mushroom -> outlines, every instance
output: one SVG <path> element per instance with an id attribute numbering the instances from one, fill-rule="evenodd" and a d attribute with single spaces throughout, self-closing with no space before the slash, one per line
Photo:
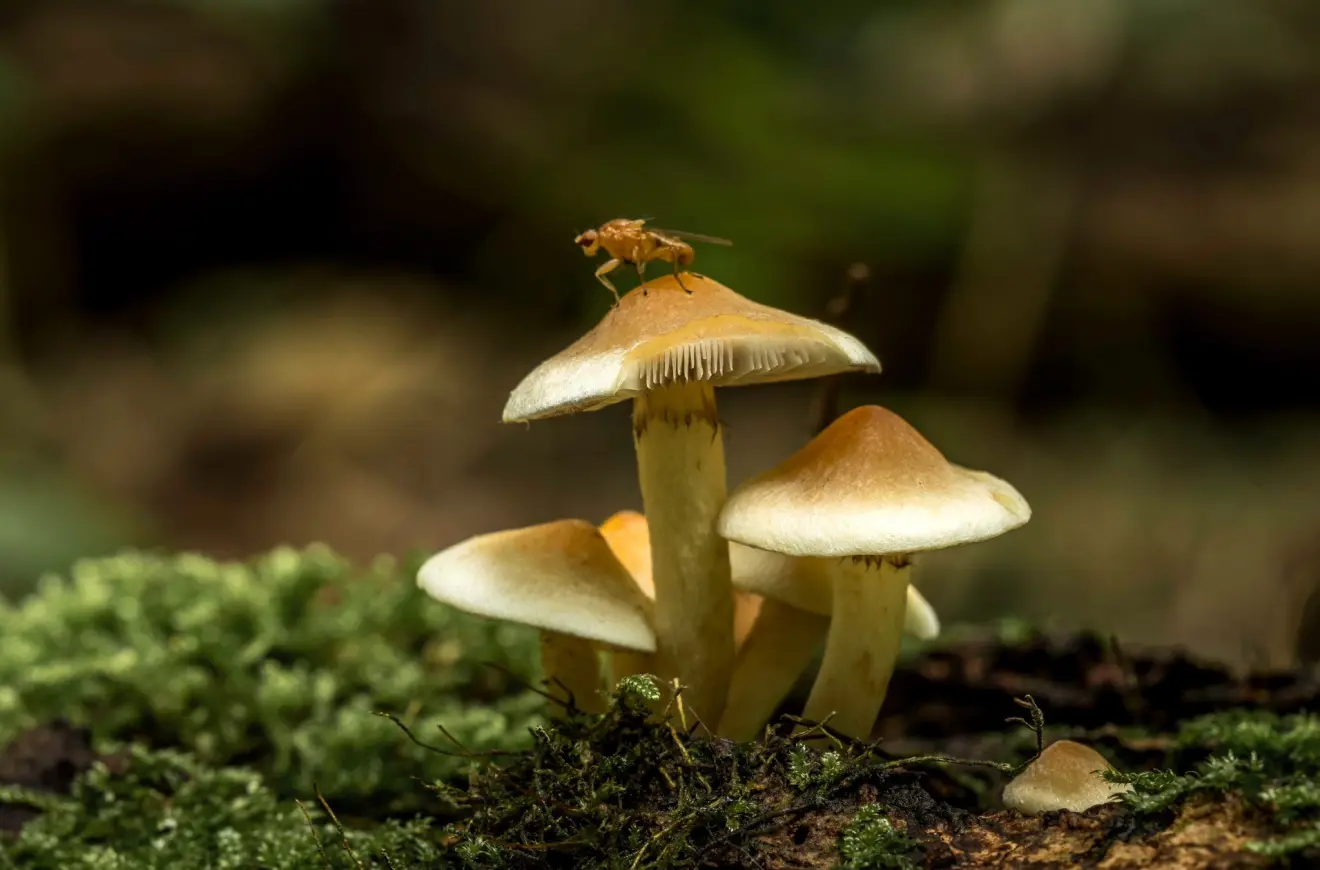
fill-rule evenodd
<path id="1" fill-rule="evenodd" d="M 831 727 L 849 736 L 864 740 L 871 732 L 897 659 L 913 554 L 991 538 L 1026 523 L 1031 510 L 1020 494 L 1007 483 L 988 474 L 955 466 L 898 415 L 877 406 L 863 406 L 840 417 L 788 460 L 742 484 L 728 499 L 719 519 L 719 532 L 730 540 L 786 555 L 830 557 L 833 606 L 822 665 L 804 710 L 804 718 L 819 722 L 832 714 Z"/>
<path id="2" fill-rule="evenodd" d="M 643 593 L 650 599 L 654 599 L 654 589 L 648 524 L 644 515 L 636 511 L 624 510 L 614 514 L 600 526 L 600 531 L 617 558 L 627 569 Z M 734 632 L 735 650 L 739 647 L 752 629 L 761 608 L 761 596 L 738 590 L 735 584 L 734 595 Z M 655 671 L 654 655 L 620 651 L 612 655 L 611 682 L 616 683 L 625 676 Z"/>
<path id="3" fill-rule="evenodd" d="M 1080 812 L 1109 801 L 1116 796 L 1131 790 L 1130 784 L 1110 783 L 1101 776 L 1101 772 L 1113 769 L 1106 759 L 1092 748 L 1070 740 L 1059 740 L 1049 746 L 1021 773 L 1006 785 L 1002 795 L 1005 806 L 1030 815 L 1061 810 Z"/>
<path id="4" fill-rule="evenodd" d="M 764 598 L 759 617 L 738 652 L 726 708 L 718 730 L 721 737 L 739 741 L 755 739 L 806 668 L 828 631 L 833 602 L 830 559 L 797 558 L 731 543 L 733 581 L 736 592 L 751 591 Z M 939 622 L 935 611 L 914 586 L 908 585 L 904 632 L 927 641 L 939 635 Z"/>
<path id="5" fill-rule="evenodd" d="M 594 410 L 633 399 L 633 428 L 643 506 L 650 525 L 660 677 L 680 677 L 688 704 L 704 721 L 717 722 L 723 708 L 733 663 L 733 603 L 728 550 L 714 528 L 727 491 L 722 432 L 715 400 L 714 387 L 755 384 L 824 376 L 850 370 L 879 371 L 879 361 L 857 339 L 833 327 L 752 302 L 708 277 L 685 273 L 682 286 L 670 274 L 646 283 L 624 296 L 589 333 L 533 370 L 511 393 L 503 413 L 504 422 L 519 422 Z"/>
<path id="6" fill-rule="evenodd" d="M 827 633 L 833 603 L 828 559 L 795 558 L 733 543 L 730 551 L 735 600 L 735 634 L 736 662 L 724 714 L 717 733 L 734 741 L 754 739 L 792 687 Z M 610 516 L 599 529 L 616 556 L 648 597 L 653 597 L 648 530 L 645 515 L 627 509 Z M 905 632 L 926 641 L 939 635 L 939 623 L 934 610 L 914 586 L 909 586 Z M 611 683 L 633 674 L 650 672 L 654 667 L 653 655 L 620 651 L 611 655 Z"/>
<path id="7" fill-rule="evenodd" d="M 418 572 L 418 585 L 435 599 L 474 615 L 524 624 L 540 629 L 542 667 L 552 694 L 589 713 L 605 710 L 597 648 L 635 653 L 654 653 L 657 641 L 650 620 L 651 605 L 595 526 L 582 520 L 571 519 L 472 537 L 429 558 Z"/>

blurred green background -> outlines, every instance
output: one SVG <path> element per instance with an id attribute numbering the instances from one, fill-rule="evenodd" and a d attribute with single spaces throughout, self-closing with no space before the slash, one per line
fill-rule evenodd
<path id="1" fill-rule="evenodd" d="M 734 248 L 699 248 L 696 268 L 760 301 L 820 316 L 852 263 L 873 273 L 849 324 L 885 362 L 884 375 L 847 382 L 843 403 L 882 402 L 906 415 L 955 461 L 1006 476 L 1033 502 L 1033 523 L 1006 538 L 926 559 L 919 582 L 948 621 L 1006 616 L 1112 631 L 1131 641 L 1180 643 L 1238 664 L 1281 665 L 1320 658 L 1320 5 L 1299 0 L 985 0 L 981 2 L 445 2 L 410 0 L 5 0 L 0 5 L 0 587 L 21 595 L 39 572 L 128 543 L 233 556 L 320 539 L 353 556 L 441 547 L 474 533 L 568 515 L 596 520 L 639 503 L 625 408 L 516 428 L 498 423 L 504 397 L 529 369 L 602 316 L 611 300 L 572 241 L 577 231 L 621 215 L 735 239 Z M 810 383 L 724 391 L 732 482 L 779 460 L 806 438 Z"/>

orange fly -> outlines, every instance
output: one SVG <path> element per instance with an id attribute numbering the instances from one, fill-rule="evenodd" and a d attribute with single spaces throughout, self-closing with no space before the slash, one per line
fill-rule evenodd
<path id="1" fill-rule="evenodd" d="M 690 294 L 690 290 L 683 284 L 679 272 L 680 268 L 687 268 L 694 260 L 694 250 L 686 240 L 723 245 L 731 245 L 730 240 L 681 231 L 645 228 L 646 219 L 616 219 L 577 235 L 575 241 L 587 256 L 595 256 L 602 248 L 611 258 L 594 272 L 599 281 L 611 291 L 617 301 L 619 292 L 605 275 L 622 265 L 633 265 L 643 282 L 646 264 L 655 261 L 672 263 L 675 277 L 681 287 Z"/>

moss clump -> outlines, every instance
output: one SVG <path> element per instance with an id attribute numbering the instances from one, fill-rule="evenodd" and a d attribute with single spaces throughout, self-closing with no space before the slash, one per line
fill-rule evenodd
<path id="1" fill-rule="evenodd" d="M 886 817 L 879 806 L 872 804 L 861 807 L 841 835 L 839 849 L 841 861 L 839 870 L 915 870 L 916 866 L 911 857 L 918 844 L 909 838 Z"/>
<path id="2" fill-rule="evenodd" d="M 344 831 L 318 807 L 306 807 L 306 816 L 296 804 L 273 793 L 257 772 L 241 768 L 215 769 L 181 753 L 133 748 L 111 766 L 101 762 L 76 782 L 70 796 L 62 798 L 10 788 L 3 797 L 10 802 L 31 802 L 44 811 L 12 840 L 0 840 L 0 868 L 7 870 L 171 870 L 183 868 L 306 870 L 349 868 L 437 868 L 447 866 L 433 830 L 426 821 L 386 822 L 366 831 Z"/>
<path id="3" fill-rule="evenodd" d="M 420 807 L 427 793 L 415 789 L 411 777 L 446 779 L 461 770 L 464 760 L 429 754 L 400 739 L 396 726 L 372 713 L 389 711 L 425 732 L 442 723 L 468 746 L 511 748 L 527 744 L 527 728 L 540 720 L 543 701 L 517 684 L 536 679 L 535 633 L 468 617 L 431 601 L 388 559 L 358 573 L 323 547 L 277 550 L 249 564 L 222 563 L 194 555 L 166 557 L 135 553 L 76 563 L 68 577 L 46 576 L 35 594 L 16 605 L 0 604 L 0 747 L 24 729 L 58 718 L 89 727 L 98 740 L 131 740 L 194 752 L 205 764 L 248 764 L 259 770 L 278 794 L 306 797 L 317 782 L 330 800 L 347 811 L 388 812 Z"/>
<path id="4" fill-rule="evenodd" d="M 1279 835 L 1250 845 L 1256 853 L 1278 858 L 1294 856 L 1320 857 L 1320 715 L 1279 715 L 1256 711 L 1231 711 L 1193 719 L 1183 725 L 1175 741 L 1180 752 L 1204 756 L 1189 772 L 1180 774 L 1170 770 L 1106 774 L 1111 781 L 1132 783 L 1133 789 L 1123 800 L 1140 817 L 1167 813 L 1196 795 L 1238 795 L 1251 806 L 1269 815 Z"/>
<path id="5" fill-rule="evenodd" d="M 882 803 L 910 826 L 950 821 L 959 812 L 930 797 L 905 761 L 884 758 L 875 747 L 836 743 L 824 754 L 805 747 L 799 738 L 773 735 L 759 744 L 691 737 L 681 725 L 648 722 L 646 702 L 658 696 L 649 681 L 638 678 L 622 682 L 610 709 L 601 717 L 572 716 L 552 727 L 535 729 L 535 745 L 508 764 L 484 769 L 465 793 L 452 788 L 446 793 L 468 817 L 448 830 L 466 867 L 650 868 L 712 866 L 757 866 L 772 853 L 797 854 L 801 845 L 785 832 L 810 822 L 832 821 L 842 812 L 851 816 L 859 803 Z M 858 867 L 904 866 L 878 863 L 886 853 L 895 860 L 918 846 L 896 831 L 881 831 L 880 823 L 864 815 L 843 839 Z"/>

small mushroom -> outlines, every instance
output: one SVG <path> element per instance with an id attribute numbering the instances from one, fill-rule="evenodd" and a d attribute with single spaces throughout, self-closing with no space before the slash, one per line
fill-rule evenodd
<path id="1" fill-rule="evenodd" d="M 832 728 L 859 740 L 870 736 L 898 656 L 900 635 L 904 624 L 912 554 L 991 538 L 1024 524 L 1030 517 L 1030 506 L 1012 486 L 991 475 L 955 466 L 898 415 L 877 406 L 862 406 L 840 417 L 803 448 L 776 467 L 747 481 L 730 495 L 720 517 L 719 532 L 730 540 L 786 555 L 831 558 L 832 615 L 822 664 L 803 715 L 817 722 L 829 717 Z"/>
<path id="2" fill-rule="evenodd" d="M 585 521 L 571 519 L 472 537 L 433 556 L 419 569 L 418 584 L 433 598 L 474 615 L 528 625 L 541 630 L 542 668 L 553 695 L 573 702 L 584 712 L 597 713 L 605 709 L 597 649 L 653 654 L 657 644 L 650 618 L 651 605 L 595 526 Z"/>
<path id="3" fill-rule="evenodd" d="M 1005 806 L 1032 815 L 1061 810 L 1081 812 L 1131 790 L 1131 785 L 1110 783 L 1101 776 L 1101 772 L 1113 769 L 1104 757 L 1092 748 L 1070 740 L 1059 740 L 1049 746 L 1020 774 L 1005 786 L 1002 797 Z"/>
<path id="4" fill-rule="evenodd" d="M 626 510 L 615 513 L 600 526 L 601 533 L 620 562 L 626 567 L 641 590 L 650 599 L 654 599 L 649 531 L 645 516 L 637 511 Z M 739 648 L 752 629 L 761 608 L 761 596 L 734 589 L 734 633 L 735 649 Z M 616 683 L 625 676 L 641 673 L 654 673 L 656 660 L 653 655 L 621 651 L 611 655 L 611 682 Z"/>
<path id="5" fill-rule="evenodd" d="M 755 739 L 806 668 L 827 633 L 833 606 L 831 559 L 797 558 L 731 543 L 731 560 L 735 590 L 755 592 L 764 599 L 759 616 L 738 653 L 725 712 L 719 727 L 720 736 L 739 741 Z M 908 585 L 904 632 L 926 641 L 939 635 L 939 622 L 935 611 L 914 586 Z"/>
<path id="6" fill-rule="evenodd" d="M 715 388 L 818 377 L 852 370 L 879 371 L 879 362 L 857 339 L 835 328 L 750 301 L 708 277 L 686 273 L 681 286 L 672 274 L 646 283 L 624 296 L 588 334 L 532 371 L 511 393 L 503 413 L 504 422 L 521 422 L 599 409 L 621 401 L 633 399 L 633 428 L 641 490 L 652 546 L 659 677 L 680 677 L 688 704 L 704 721 L 715 722 L 722 713 L 734 659 L 732 590 L 727 548 L 716 532 L 716 519 L 727 492 L 722 432 L 715 401 Z"/>

